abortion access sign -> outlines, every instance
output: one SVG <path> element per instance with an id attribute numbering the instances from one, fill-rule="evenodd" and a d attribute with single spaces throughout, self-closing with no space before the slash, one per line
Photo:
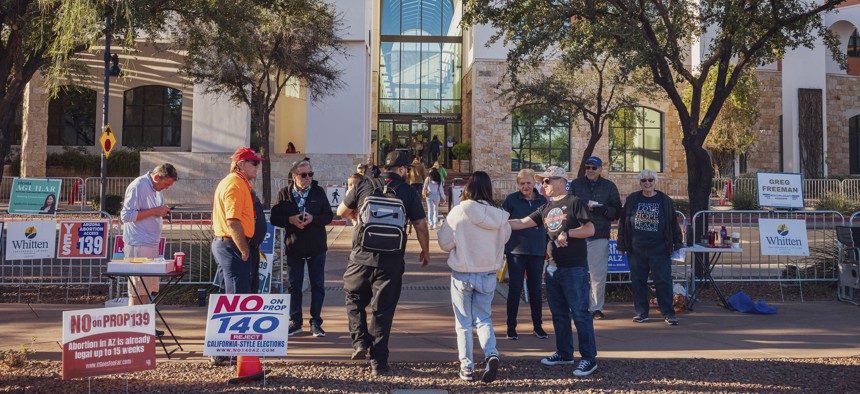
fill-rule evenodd
<path id="1" fill-rule="evenodd" d="M 153 304 L 135 306 L 68 311 L 63 312 L 63 347 L 62 354 L 63 380 L 155 369 L 155 308 Z"/>

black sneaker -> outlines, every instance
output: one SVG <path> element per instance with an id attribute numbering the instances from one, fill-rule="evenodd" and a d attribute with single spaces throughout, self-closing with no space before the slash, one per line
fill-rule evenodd
<path id="1" fill-rule="evenodd" d="M 303 331 L 301 325 L 294 324 L 290 324 L 288 331 L 288 336 L 292 336 L 296 334 L 304 332 Z"/>
<path id="2" fill-rule="evenodd" d="M 546 339 L 548 338 L 548 334 L 543 330 L 541 326 L 536 326 L 535 328 L 534 326 L 533 334 L 538 338 L 542 339 Z"/>
<path id="3" fill-rule="evenodd" d="M 390 368 L 387 363 L 373 363 L 371 366 L 371 372 L 373 376 L 383 376 L 389 373 L 390 372 Z"/>
<path id="4" fill-rule="evenodd" d="M 563 359 L 558 353 L 554 353 L 554 354 L 541 360 L 541 363 L 545 365 L 552 365 L 571 364 L 575 363 L 573 359 Z"/>
<path id="5" fill-rule="evenodd" d="M 485 383 L 489 383 L 495 380 L 497 376 L 499 365 L 499 357 L 496 355 L 492 355 L 487 358 L 486 367 L 481 379 Z"/>
<path id="6" fill-rule="evenodd" d="M 367 347 L 363 345 L 354 348 L 354 350 L 351 356 L 351 360 L 363 360 L 366 358 L 368 351 Z"/>
<path id="7" fill-rule="evenodd" d="M 507 339 L 512 340 L 518 340 L 518 335 L 515 328 L 513 327 L 508 327 L 507 330 Z"/>
<path id="8" fill-rule="evenodd" d="M 632 321 L 636 323 L 643 323 L 649 320 L 648 315 L 638 314 L 633 317 Z"/>
<path id="9" fill-rule="evenodd" d="M 316 324 L 312 324 L 311 327 L 311 332 L 314 337 L 324 337 L 326 336 L 326 332 L 322 329 L 320 325 Z"/>
<path id="10" fill-rule="evenodd" d="M 588 376 L 597 369 L 597 364 L 595 361 L 581 360 L 577 368 L 573 371 L 574 376 L 581 377 Z"/>
<path id="11" fill-rule="evenodd" d="M 605 315 L 600 310 L 596 310 L 592 312 L 593 319 L 596 320 L 601 320 L 605 318 Z"/>
<path id="12" fill-rule="evenodd" d="M 677 326 L 679 323 L 678 319 L 674 316 L 667 316 L 666 318 L 665 316 L 665 321 L 668 325 L 673 326 Z"/>
<path id="13" fill-rule="evenodd" d="M 474 374 L 472 370 L 461 368 L 459 372 L 459 375 L 460 379 L 467 381 L 473 381 L 474 379 Z"/>

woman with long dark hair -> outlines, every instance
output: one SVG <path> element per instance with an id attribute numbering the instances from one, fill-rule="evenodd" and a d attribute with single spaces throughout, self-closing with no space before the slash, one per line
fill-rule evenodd
<path id="1" fill-rule="evenodd" d="M 487 382 L 495 381 L 499 366 L 499 359 L 491 317 L 491 305 L 496 285 L 495 271 L 501 267 L 505 243 L 510 235 L 511 229 L 507 221 L 509 214 L 497 207 L 493 200 L 492 184 L 486 172 L 474 172 L 465 185 L 461 202 L 450 211 L 447 219 L 439 230 L 438 241 L 441 248 L 450 252 L 447 263 L 451 269 L 451 295 L 454 315 L 460 365 L 459 378 L 469 381 L 474 380 L 473 343 L 473 329 L 477 330 L 480 345 L 484 352 L 486 365 L 480 380 Z"/>
<path id="2" fill-rule="evenodd" d="M 428 209 L 428 221 L 430 229 L 434 229 L 439 225 L 438 214 L 438 210 L 440 202 L 445 200 L 444 189 L 444 182 L 441 177 L 439 171 L 435 168 L 431 168 L 428 176 L 424 181 L 422 193 L 425 196 Z M 491 197 L 489 201 L 493 201 Z"/>

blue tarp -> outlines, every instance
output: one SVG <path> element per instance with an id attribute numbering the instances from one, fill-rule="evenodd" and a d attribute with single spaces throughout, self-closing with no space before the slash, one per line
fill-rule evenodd
<path id="1" fill-rule="evenodd" d="M 728 304 L 736 310 L 743 313 L 764 314 L 775 314 L 778 308 L 769 306 L 762 300 L 760 300 L 755 304 L 750 297 L 742 290 L 728 298 Z"/>

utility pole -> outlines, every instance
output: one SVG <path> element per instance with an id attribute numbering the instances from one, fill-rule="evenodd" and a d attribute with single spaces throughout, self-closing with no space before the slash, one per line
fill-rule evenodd
<path id="1" fill-rule="evenodd" d="M 102 130 L 106 129 L 109 123 L 108 119 L 109 101 L 110 69 L 111 53 L 110 54 L 111 32 L 111 12 L 109 4 L 105 12 L 105 33 L 104 70 L 103 109 L 103 125 Z M 107 163 L 107 159 L 104 151 L 102 148 L 101 156 L 100 209 L 105 210 Z"/>

